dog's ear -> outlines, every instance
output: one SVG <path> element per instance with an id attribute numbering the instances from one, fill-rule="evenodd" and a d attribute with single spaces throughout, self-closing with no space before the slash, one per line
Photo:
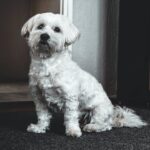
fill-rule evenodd
<path id="1" fill-rule="evenodd" d="M 66 30 L 65 37 L 66 35 L 65 40 L 65 46 L 68 46 L 75 42 L 80 36 L 79 30 L 77 28 L 73 23 L 69 22 Z"/>
<path id="2" fill-rule="evenodd" d="M 25 39 L 29 39 L 28 38 L 30 34 L 30 30 L 31 31 L 34 25 L 34 21 L 35 19 L 38 15 L 31 17 L 23 26 L 21 30 L 21 37 L 22 35 Z"/>

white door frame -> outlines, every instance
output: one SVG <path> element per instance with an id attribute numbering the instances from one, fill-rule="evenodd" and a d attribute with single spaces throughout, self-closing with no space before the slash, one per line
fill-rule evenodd
<path id="1" fill-rule="evenodd" d="M 60 13 L 66 16 L 72 21 L 73 21 L 73 0 L 60 0 Z"/>
<path id="2" fill-rule="evenodd" d="M 62 14 L 66 16 L 72 21 L 73 21 L 73 0 L 60 0 L 60 14 Z M 69 52 L 72 52 L 72 45 L 67 48 L 71 51 Z"/>

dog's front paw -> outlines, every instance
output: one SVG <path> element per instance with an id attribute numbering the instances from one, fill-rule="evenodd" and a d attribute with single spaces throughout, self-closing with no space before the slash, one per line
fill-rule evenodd
<path id="1" fill-rule="evenodd" d="M 82 129 L 73 127 L 71 128 L 66 129 L 66 135 L 69 136 L 76 137 L 80 137 L 82 134 L 81 130 Z"/>
<path id="2" fill-rule="evenodd" d="M 45 133 L 46 131 L 46 129 L 41 127 L 40 125 L 36 124 L 30 124 L 27 128 L 28 133 L 29 132 L 40 133 Z"/>

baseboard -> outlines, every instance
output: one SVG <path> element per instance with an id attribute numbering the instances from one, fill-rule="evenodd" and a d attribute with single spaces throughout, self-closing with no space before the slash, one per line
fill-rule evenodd
<path id="1" fill-rule="evenodd" d="M 35 110 L 34 103 L 31 101 L 21 101 L 19 102 L 1 102 L 0 105 L 0 112 L 26 112 L 33 111 Z M 112 97 L 112 98 L 110 97 L 111 100 L 114 105 L 118 105 L 122 106 L 133 107 L 141 108 L 150 109 L 150 103 L 144 102 L 146 103 L 142 103 L 137 101 L 133 99 L 131 99 L 125 102 L 126 101 L 121 101 L 116 98 Z"/>
<path id="2" fill-rule="evenodd" d="M 31 101 L 22 101 L 20 102 L 1 102 L 0 105 L 0 112 L 25 112 L 28 111 L 26 112 L 30 111 L 34 111 L 34 103 Z"/>

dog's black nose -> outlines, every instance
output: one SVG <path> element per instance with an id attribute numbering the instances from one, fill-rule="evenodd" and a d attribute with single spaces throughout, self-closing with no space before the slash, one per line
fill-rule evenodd
<path id="1" fill-rule="evenodd" d="M 40 38 L 42 41 L 46 41 L 51 38 L 50 37 L 47 33 L 46 33 L 42 34 L 41 34 Z"/>

